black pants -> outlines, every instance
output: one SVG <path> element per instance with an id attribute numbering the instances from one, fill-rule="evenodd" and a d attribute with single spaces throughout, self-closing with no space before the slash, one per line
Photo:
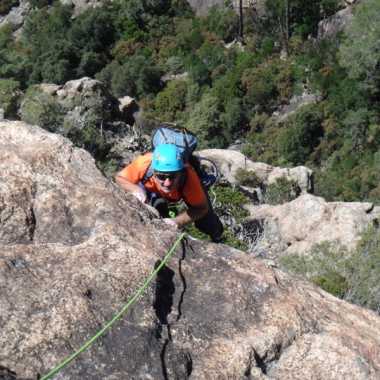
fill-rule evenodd
<path id="1" fill-rule="evenodd" d="M 209 210 L 205 216 L 198 220 L 194 222 L 197 229 L 206 234 L 210 237 L 213 242 L 221 242 L 224 228 L 219 218 L 215 213 L 207 195 L 208 200 Z M 165 218 L 169 218 L 169 211 L 168 202 L 164 198 L 152 197 L 151 200 L 151 205 L 157 209 L 161 217 Z"/>

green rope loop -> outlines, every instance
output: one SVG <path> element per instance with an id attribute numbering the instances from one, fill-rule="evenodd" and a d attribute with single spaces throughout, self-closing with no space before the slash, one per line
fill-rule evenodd
<path id="1" fill-rule="evenodd" d="M 187 233 L 182 233 L 175 242 L 171 248 L 167 253 L 163 259 L 160 264 L 147 278 L 143 284 L 138 290 L 135 294 L 111 320 L 106 323 L 102 329 L 101 329 L 93 336 L 88 340 L 76 351 L 65 359 L 48 373 L 39 380 L 46 380 L 50 379 L 58 373 L 78 356 L 83 352 L 89 348 L 98 338 L 105 334 L 106 331 L 110 329 L 117 320 L 119 320 L 141 295 L 145 290 L 153 279 L 168 261 L 174 252 L 178 245 L 182 240 Z"/>

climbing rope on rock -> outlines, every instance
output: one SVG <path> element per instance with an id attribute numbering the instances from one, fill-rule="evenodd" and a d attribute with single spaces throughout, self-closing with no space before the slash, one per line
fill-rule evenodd
<path id="1" fill-rule="evenodd" d="M 51 379 L 70 363 L 75 359 L 82 353 L 88 349 L 95 341 L 106 333 L 128 310 L 137 300 L 142 294 L 160 270 L 164 267 L 175 251 L 178 245 L 185 237 L 186 233 L 181 233 L 170 249 L 166 254 L 160 263 L 152 272 L 146 279 L 142 285 L 133 296 L 112 319 L 105 324 L 99 331 L 88 340 L 76 351 L 65 359 L 45 375 L 40 378 L 40 380 L 47 380 Z"/>

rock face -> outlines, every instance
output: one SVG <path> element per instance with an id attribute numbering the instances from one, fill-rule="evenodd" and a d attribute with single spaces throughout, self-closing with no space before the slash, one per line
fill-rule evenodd
<path id="1" fill-rule="evenodd" d="M 292 180 L 296 182 L 303 193 L 311 191 L 313 186 L 312 181 L 312 171 L 304 166 L 300 166 L 293 168 L 282 168 L 274 167 L 265 163 L 253 162 L 245 157 L 243 154 L 237 151 L 220 149 L 206 149 L 198 152 L 199 156 L 207 158 L 216 163 L 221 174 L 227 181 L 233 184 L 237 184 L 238 182 L 236 175 L 239 169 L 243 169 L 250 172 L 254 173 L 265 186 L 273 183 L 278 179 L 284 177 L 289 180 Z"/>
<path id="2" fill-rule="evenodd" d="M 163 227 L 144 207 L 107 180 L 98 172 L 91 157 L 83 150 L 77 149 L 65 138 L 19 122 L 0 122 L 0 221 L 1 225 L 0 248 L 0 379 L 36 379 L 56 365 L 91 336 L 122 307 L 175 240 L 176 232 Z M 292 279 L 287 275 L 242 252 L 220 245 L 191 240 L 183 245 L 148 290 L 146 295 L 107 334 L 56 376 L 59 380 L 174 379 L 362 379 L 378 379 L 380 375 L 380 318 L 374 313 L 338 300 L 308 283 Z"/>
<path id="3" fill-rule="evenodd" d="M 111 0 L 60 0 L 61 4 L 72 6 L 74 9 L 74 16 L 78 15 L 82 13 L 86 10 L 90 8 L 92 8 L 99 7 L 108 2 L 113 1 Z"/>
<path id="4" fill-rule="evenodd" d="M 40 84 L 29 89 L 21 104 L 19 112 L 22 120 L 31 124 L 37 124 L 46 129 L 70 137 L 78 146 L 83 146 L 98 158 L 106 156 L 110 159 L 120 160 L 129 157 L 126 149 L 137 150 L 142 149 L 143 142 L 139 131 L 132 126 L 134 121 L 134 114 L 138 107 L 134 101 L 130 101 L 129 106 L 124 103 L 126 99 L 122 99 L 123 105 L 113 96 L 101 82 L 87 77 L 70 81 L 61 86 L 53 84 Z"/>
<path id="5" fill-rule="evenodd" d="M 362 232 L 371 223 L 377 224 L 380 219 L 380 207 L 375 207 L 370 203 L 348 202 L 325 202 L 323 198 L 317 197 L 310 194 L 305 194 L 290 202 L 279 206 L 261 205 L 257 206 L 251 205 L 244 206 L 252 214 L 249 219 L 258 221 L 264 226 L 262 240 L 259 244 L 258 250 L 266 250 L 273 255 L 295 253 L 307 253 L 313 245 L 326 241 L 339 244 L 350 248 L 354 248 Z"/>
<path id="6" fill-rule="evenodd" d="M 8 14 L 4 16 L 0 16 L 0 28 L 6 24 L 11 24 L 13 29 L 17 29 L 21 27 L 23 25 L 24 19 L 29 13 L 31 8 L 28 0 L 20 0 L 19 5 L 18 7 L 13 7 Z"/>
<path id="7" fill-rule="evenodd" d="M 330 17 L 326 19 L 319 22 L 318 27 L 318 39 L 322 39 L 331 38 L 335 37 L 338 33 L 344 30 L 347 25 L 352 21 L 353 15 L 352 7 L 348 6 Z M 351 2 L 355 4 L 355 1 Z"/>
<path id="8" fill-rule="evenodd" d="M 309 93 L 306 88 L 302 95 L 296 95 L 291 98 L 288 104 L 280 107 L 278 111 L 276 111 L 273 115 L 276 119 L 277 122 L 283 122 L 290 116 L 296 112 L 302 107 L 306 105 L 312 104 L 316 104 L 321 101 L 321 96 Z"/>
<path id="9" fill-rule="evenodd" d="M 226 2 L 223 0 L 187 0 L 190 5 L 197 15 L 203 16 L 207 14 L 208 10 L 213 6 L 217 5 L 218 6 L 225 6 Z M 248 8 L 255 8 L 259 15 L 265 15 L 265 0 L 242 0 L 242 5 L 243 9 Z M 233 8 L 238 12 L 239 10 L 240 0 L 232 0 L 231 3 Z"/>

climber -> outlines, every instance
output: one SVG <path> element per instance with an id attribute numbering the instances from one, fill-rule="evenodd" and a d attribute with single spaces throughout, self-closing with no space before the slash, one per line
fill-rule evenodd
<path id="1" fill-rule="evenodd" d="M 175 144 L 162 144 L 155 147 L 153 152 L 138 157 L 116 175 L 115 180 L 124 190 L 131 193 L 142 203 L 148 203 L 157 209 L 164 222 L 176 228 L 180 228 L 193 222 L 198 229 L 209 236 L 215 242 L 221 242 L 223 230 L 223 225 L 213 210 L 207 193 L 193 167 L 189 164 L 184 162 L 180 151 Z M 188 208 L 173 218 L 169 218 L 168 202 L 177 202 L 182 199 Z"/>

